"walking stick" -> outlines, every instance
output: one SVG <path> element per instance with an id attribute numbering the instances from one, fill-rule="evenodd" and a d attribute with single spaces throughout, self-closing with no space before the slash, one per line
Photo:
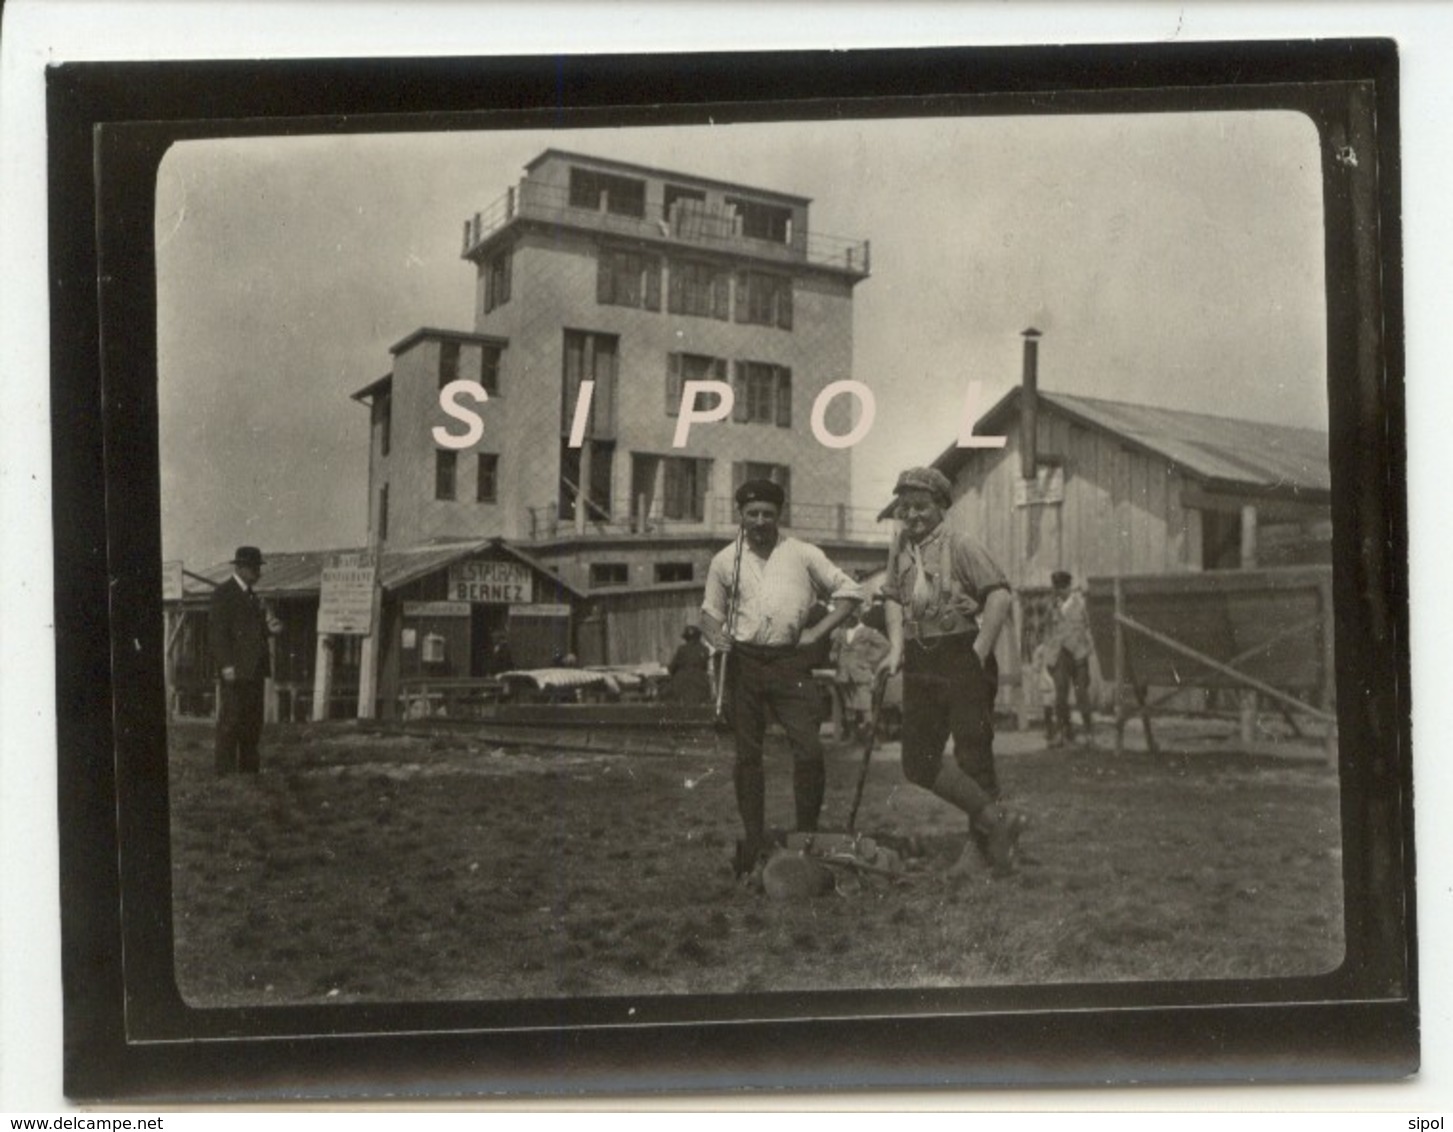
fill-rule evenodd
<path id="1" fill-rule="evenodd" d="M 854 832 L 856 818 L 862 799 L 872 754 L 875 747 L 878 721 L 889 675 L 886 669 L 879 672 L 875 677 L 871 698 L 870 710 L 867 728 L 868 733 L 864 743 L 863 758 L 856 785 L 855 794 L 847 823 L 847 832 L 850 834 Z"/>
<path id="2" fill-rule="evenodd" d="M 740 591 L 740 574 L 744 537 L 744 530 L 739 526 L 736 543 L 732 580 L 732 586 L 730 591 L 725 629 L 727 640 L 731 641 L 734 630 Z M 725 722 L 722 715 L 727 664 L 729 656 L 729 652 L 722 652 L 716 676 L 717 680 L 715 695 L 715 723 L 720 728 Z"/>

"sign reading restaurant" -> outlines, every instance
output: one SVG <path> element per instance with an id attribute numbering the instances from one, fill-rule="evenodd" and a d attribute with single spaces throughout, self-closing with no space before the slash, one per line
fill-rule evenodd
<path id="1" fill-rule="evenodd" d="M 377 580 L 377 558 L 372 551 L 329 553 L 322 568 L 320 599 L 317 627 L 318 633 L 368 636 L 372 634 Z"/>
<path id="2" fill-rule="evenodd" d="M 495 561 L 464 561 L 449 566 L 449 600 L 486 604 L 519 604 L 533 602 L 533 580 L 530 570 L 523 563 Z"/>

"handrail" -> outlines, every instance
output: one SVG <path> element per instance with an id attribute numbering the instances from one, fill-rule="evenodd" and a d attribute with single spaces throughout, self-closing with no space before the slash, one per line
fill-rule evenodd
<path id="1" fill-rule="evenodd" d="M 569 189 L 525 178 L 465 221 L 462 254 L 466 258 L 486 240 L 518 217 L 584 223 L 623 234 L 708 248 L 743 250 L 869 276 L 871 247 L 868 240 L 808 231 L 781 241 L 746 235 L 727 209 L 710 214 L 711 224 L 697 211 L 676 206 L 642 205 L 640 214 L 572 205 Z"/>

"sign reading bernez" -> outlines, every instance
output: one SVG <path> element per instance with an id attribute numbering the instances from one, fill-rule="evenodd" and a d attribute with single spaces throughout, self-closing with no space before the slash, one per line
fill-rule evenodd
<path id="1" fill-rule="evenodd" d="M 528 567 L 521 563 L 496 561 L 466 561 L 453 564 L 449 569 L 449 596 L 450 600 L 486 604 L 514 604 L 531 603 L 533 599 L 532 575 Z"/>

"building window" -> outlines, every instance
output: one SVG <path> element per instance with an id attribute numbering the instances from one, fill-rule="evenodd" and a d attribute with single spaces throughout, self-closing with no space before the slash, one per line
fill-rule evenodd
<path id="1" fill-rule="evenodd" d="M 436 481 L 435 498 L 439 500 L 456 500 L 457 451 L 446 449 L 436 449 Z"/>
<path id="2" fill-rule="evenodd" d="M 380 488 L 379 497 L 378 542 L 386 541 L 388 537 L 388 524 L 389 510 L 388 505 L 389 489 L 387 483 Z"/>
<path id="3" fill-rule="evenodd" d="M 700 522 L 704 520 L 706 495 L 710 464 L 709 460 L 680 457 L 668 457 L 663 459 L 662 512 L 664 518 Z"/>
<path id="4" fill-rule="evenodd" d="M 573 207 L 644 219 L 646 187 L 643 180 L 606 174 L 579 168 L 572 168 L 570 174 L 569 203 Z"/>
<path id="5" fill-rule="evenodd" d="M 586 440 L 580 448 L 569 447 L 568 438 L 561 438 L 559 513 L 560 519 L 572 519 L 576 517 L 576 502 L 582 487 L 587 491 L 586 518 L 590 522 L 609 521 L 612 513 L 613 467 L 615 445 L 613 441 Z M 582 471 L 588 458 L 588 471 Z"/>
<path id="6" fill-rule="evenodd" d="M 456 340 L 444 340 L 440 342 L 439 359 L 438 386 L 442 389 L 451 382 L 459 379 L 460 342 Z"/>
<path id="7" fill-rule="evenodd" d="M 685 381 L 727 381 L 727 367 L 725 359 L 685 353 L 670 353 L 668 359 L 666 390 L 666 413 L 671 416 L 678 416 Z"/>
<path id="8" fill-rule="evenodd" d="M 480 452 L 478 458 L 476 485 L 476 501 L 483 503 L 496 503 L 498 499 L 498 466 L 499 458 L 497 454 Z"/>
<path id="9" fill-rule="evenodd" d="M 729 271 L 711 264 L 691 261 L 673 261 L 670 266 L 668 297 L 668 311 L 673 313 L 715 318 L 721 320 L 729 319 L 730 285 Z"/>
<path id="10" fill-rule="evenodd" d="M 572 428 L 581 385 L 587 381 L 595 384 L 585 436 L 607 438 L 614 434 L 614 415 L 619 345 L 617 337 L 567 329 L 564 333 L 561 432 L 568 436 Z"/>
<path id="11" fill-rule="evenodd" d="M 661 269 L 659 257 L 607 248 L 603 248 L 599 251 L 597 301 L 602 304 L 618 305 L 655 311 L 660 310 Z"/>
<path id="12" fill-rule="evenodd" d="M 738 198 L 727 198 L 727 204 L 735 208 L 740 218 L 742 236 L 785 244 L 790 242 L 792 209 Z"/>
<path id="13" fill-rule="evenodd" d="M 734 388 L 735 398 L 733 417 L 736 422 L 776 424 L 781 427 L 792 427 L 792 409 L 791 372 L 789 368 L 768 363 L 750 362 L 737 362 L 735 366 Z"/>
<path id="14" fill-rule="evenodd" d="M 668 583 L 691 582 L 694 577 L 694 570 L 692 562 L 667 562 L 655 564 L 655 581 L 659 583 Z"/>
<path id="15" fill-rule="evenodd" d="M 733 493 L 746 481 L 756 479 L 767 479 L 781 487 L 786 498 L 779 516 L 779 522 L 784 525 L 789 523 L 791 499 L 791 482 L 790 467 L 785 465 L 756 462 L 735 462 L 733 466 Z"/>
<path id="16" fill-rule="evenodd" d="M 736 301 L 736 322 L 773 326 L 788 330 L 792 330 L 792 280 L 787 277 L 755 271 L 737 272 Z"/>
<path id="17" fill-rule="evenodd" d="M 512 249 L 507 248 L 486 260 L 483 266 L 484 286 L 484 309 L 487 313 L 508 302 L 511 296 L 512 256 Z"/>
<path id="18" fill-rule="evenodd" d="M 492 398 L 499 394 L 499 375 L 502 352 L 500 347 L 486 345 L 482 347 L 481 356 L 480 384 Z"/>
<path id="19" fill-rule="evenodd" d="M 615 586 L 623 586 L 629 584 L 629 571 L 627 563 L 591 563 L 589 571 L 589 584 L 591 588 Z"/>
<path id="20" fill-rule="evenodd" d="M 391 392 L 384 392 L 377 397 L 373 404 L 374 421 L 380 436 L 380 456 L 388 456 L 391 448 Z"/>

